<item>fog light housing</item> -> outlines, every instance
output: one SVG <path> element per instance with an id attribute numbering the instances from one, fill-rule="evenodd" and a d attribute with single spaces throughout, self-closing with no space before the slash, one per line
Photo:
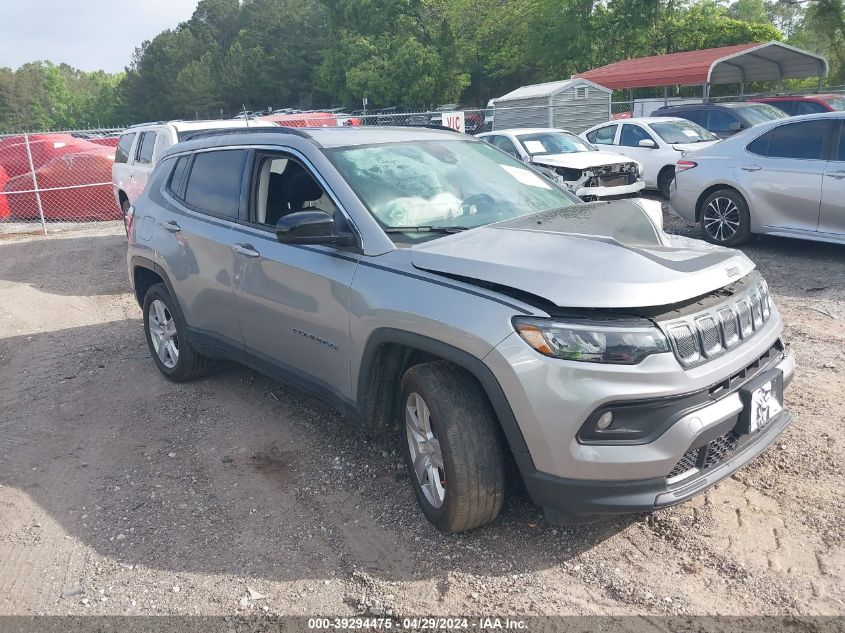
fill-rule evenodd
<path id="1" fill-rule="evenodd" d="M 600 430 L 604 430 L 608 428 L 612 424 L 613 420 L 613 414 L 611 411 L 607 411 L 600 416 L 596 423 L 596 428 Z"/>

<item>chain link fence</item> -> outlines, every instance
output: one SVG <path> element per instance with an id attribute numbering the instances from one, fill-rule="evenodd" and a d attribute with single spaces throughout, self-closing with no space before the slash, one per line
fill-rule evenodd
<path id="1" fill-rule="evenodd" d="M 0 135 L 0 234 L 48 232 L 85 223 L 122 220 L 122 213 L 112 191 L 112 166 L 121 128 L 37 132 Z M 703 102 L 702 96 L 631 98 L 611 101 L 608 114 L 593 112 L 582 115 L 562 112 L 562 107 L 546 105 L 452 110 L 440 109 L 432 111 L 402 111 L 397 108 L 353 112 L 327 111 L 303 112 L 261 118 L 288 127 L 380 126 L 447 126 L 473 135 L 507 127 L 564 127 L 578 133 L 600 121 L 586 120 L 590 117 L 621 119 L 649 115 L 654 110 L 668 103 Z M 711 96 L 708 101 L 731 101 L 773 95 L 769 93 Z M 824 92 L 845 93 L 845 87 L 829 87 Z"/>
<path id="2" fill-rule="evenodd" d="M 97 129 L 54 132 L 13 134 L 0 137 L 0 233 L 47 232 L 71 223 L 120 220 L 121 214 L 113 195 L 111 170 L 120 129 Z"/>

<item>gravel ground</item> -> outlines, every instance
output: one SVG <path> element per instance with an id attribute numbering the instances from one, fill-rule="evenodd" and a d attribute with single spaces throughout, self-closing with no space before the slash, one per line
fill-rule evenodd
<path id="1" fill-rule="evenodd" d="M 0 614 L 444 614 L 714 614 L 845 615 L 844 477 L 845 433 L 845 247 L 769 238 L 754 239 L 744 249 L 766 275 L 786 324 L 786 337 L 796 350 L 799 370 L 785 397 L 797 420 L 763 456 L 707 493 L 673 509 L 585 527 L 554 528 L 521 492 L 511 492 L 496 524 L 464 535 L 445 536 L 430 527 L 416 508 L 394 438 L 362 438 L 334 410 L 308 395 L 232 364 L 221 364 L 210 376 L 190 384 L 172 384 L 161 377 L 148 356 L 139 311 L 127 287 L 122 227 L 104 225 L 95 229 L 43 237 L 6 237 L 0 246 Z M 667 231 L 692 234 L 690 227 L 667 216 Z"/>

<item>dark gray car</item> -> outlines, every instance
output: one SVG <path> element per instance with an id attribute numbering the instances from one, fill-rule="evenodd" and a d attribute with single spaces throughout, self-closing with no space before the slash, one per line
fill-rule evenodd
<path id="1" fill-rule="evenodd" d="M 697 123 L 721 139 L 727 138 L 741 131 L 763 123 L 787 117 L 785 112 L 769 104 L 748 102 L 726 102 L 721 103 L 666 105 L 652 112 L 651 116 L 657 117 L 662 116 L 683 118 Z"/>
<path id="2" fill-rule="evenodd" d="M 523 163 L 489 145 L 462 134 L 430 129 L 325 128 L 305 131 L 282 128 L 202 135 L 168 150 L 129 216 L 128 264 L 153 360 L 166 378 L 182 381 L 201 375 L 217 357 L 234 360 L 322 395 L 365 429 L 397 429 L 414 493 L 425 516 L 441 530 L 459 532 L 495 519 L 506 489 L 506 462 L 512 459 L 530 495 L 554 522 L 584 522 L 615 513 L 648 511 L 679 503 L 715 484 L 764 450 L 791 421 L 783 405 L 783 389 L 792 377 L 795 359 L 781 340 L 782 325 L 765 283 L 742 253 L 665 234 L 635 199 L 585 204 Z"/>

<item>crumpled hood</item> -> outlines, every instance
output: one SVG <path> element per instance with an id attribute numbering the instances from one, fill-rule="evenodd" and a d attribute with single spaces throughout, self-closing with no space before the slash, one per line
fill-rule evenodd
<path id="1" fill-rule="evenodd" d="M 531 158 L 534 164 L 564 167 L 577 169 L 635 162 L 633 159 L 618 153 L 602 151 L 587 151 L 585 152 L 576 152 L 561 154 L 540 155 Z"/>
<path id="2" fill-rule="evenodd" d="M 707 148 L 712 146 L 719 142 L 717 139 L 713 141 L 702 142 L 694 143 L 676 143 L 672 145 L 675 149 L 681 152 L 687 152 L 694 151 Z"/>
<path id="3" fill-rule="evenodd" d="M 436 239 L 410 248 L 411 263 L 417 268 L 505 286 L 538 296 L 560 307 L 585 308 L 627 308 L 661 306 L 688 300 L 725 286 L 753 270 L 754 264 L 741 252 L 678 236 L 668 236 L 657 228 L 642 209 L 626 200 L 608 202 L 593 202 L 505 221 Z"/>

